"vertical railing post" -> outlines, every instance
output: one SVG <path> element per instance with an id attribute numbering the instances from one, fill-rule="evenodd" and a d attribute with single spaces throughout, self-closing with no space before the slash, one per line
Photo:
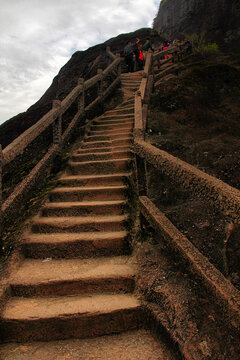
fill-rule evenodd
<path id="1" fill-rule="evenodd" d="M 102 69 L 98 69 L 97 73 L 101 76 L 100 77 L 98 84 L 98 95 L 101 99 L 102 98 L 103 92 L 103 71 Z"/>
<path id="2" fill-rule="evenodd" d="M 82 91 L 79 97 L 78 104 L 78 112 L 79 110 L 82 114 L 84 112 L 85 106 L 85 93 L 84 84 L 84 80 L 83 78 L 79 78 L 78 81 L 78 85 L 82 86 Z"/>
<path id="3" fill-rule="evenodd" d="M 108 67 L 111 63 L 112 62 L 109 54 L 110 50 L 110 46 L 108 46 L 107 45 L 106 50 L 108 57 Z"/>
<path id="4" fill-rule="evenodd" d="M 2 146 L 0 143 L 0 215 L 1 213 L 1 208 L 3 201 L 2 189 L 2 185 L 3 169 L 3 157 Z"/>
<path id="5" fill-rule="evenodd" d="M 136 163 L 138 190 L 139 196 L 144 196 L 148 195 L 147 175 L 147 168 L 146 161 L 137 155 L 136 156 Z"/>
<path id="6" fill-rule="evenodd" d="M 117 66 L 117 76 L 120 76 L 121 74 L 121 61 L 119 61 L 118 65 Z M 120 60 L 120 54 L 121 53 L 117 53 L 116 56 L 119 60 Z"/>
<path id="7" fill-rule="evenodd" d="M 53 142 L 54 144 L 58 144 L 61 142 L 62 132 L 62 114 L 60 113 L 55 121 L 54 120 L 53 127 Z M 59 100 L 53 100 L 52 107 L 55 109 L 59 109 L 60 111 L 61 105 L 61 101 Z"/>

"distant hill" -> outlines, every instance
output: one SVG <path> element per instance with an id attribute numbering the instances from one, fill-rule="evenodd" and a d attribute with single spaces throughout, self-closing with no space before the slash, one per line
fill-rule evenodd
<path id="1" fill-rule="evenodd" d="M 52 84 L 38 101 L 25 112 L 21 113 L 10 119 L 0 126 L 0 142 L 4 148 L 23 132 L 38 121 L 41 117 L 51 109 L 52 105 L 52 100 L 57 99 L 61 100 L 77 85 L 78 78 L 82 77 L 87 79 L 96 74 L 98 67 L 105 68 L 108 63 L 108 58 L 106 55 L 106 48 L 108 45 L 115 54 L 117 52 L 122 53 L 127 40 L 133 41 L 138 37 L 144 41 L 149 35 L 154 43 L 159 42 L 161 39 L 157 32 L 149 28 L 143 28 L 133 32 L 119 35 L 119 36 L 110 39 L 104 43 L 91 47 L 85 51 L 78 51 L 72 55 L 70 59 L 61 69 L 58 74 L 53 80 Z"/>
<path id="2" fill-rule="evenodd" d="M 234 51 L 239 52 L 240 46 L 240 0 L 162 0 L 160 4 L 158 13 L 154 21 L 153 28 L 161 32 L 166 38 L 173 38 L 185 34 L 189 34 L 206 32 L 206 42 L 216 42 L 223 51 Z"/>

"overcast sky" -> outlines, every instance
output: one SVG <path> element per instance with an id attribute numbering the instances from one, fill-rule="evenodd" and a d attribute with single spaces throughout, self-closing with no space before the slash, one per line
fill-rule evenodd
<path id="1" fill-rule="evenodd" d="M 51 84 L 54 77 L 75 51 L 84 50 L 96 44 L 101 43 L 119 34 L 134 31 L 142 27 L 150 27 L 159 7 L 160 0 L 0 0 L 0 124 L 15 115 L 26 110 L 39 99 Z"/>

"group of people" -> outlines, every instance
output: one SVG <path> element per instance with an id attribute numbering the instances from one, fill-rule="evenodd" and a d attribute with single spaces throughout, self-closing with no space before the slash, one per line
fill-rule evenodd
<path id="1" fill-rule="evenodd" d="M 147 38 L 145 42 L 141 42 L 139 38 L 137 38 L 135 42 L 128 41 L 125 47 L 124 48 L 124 54 L 125 62 L 127 66 L 127 71 L 130 72 L 134 72 L 135 63 L 134 60 L 136 60 L 136 64 L 137 68 L 136 70 L 143 70 L 145 58 L 146 58 L 146 54 L 150 48 L 153 53 L 154 51 L 150 38 Z M 186 51 L 190 53 L 191 53 L 192 49 L 192 45 L 189 39 L 184 39 L 184 41 L 180 41 L 179 39 L 176 39 L 172 40 L 166 40 L 160 47 L 160 51 L 165 50 L 172 46 L 177 46 L 186 45 Z M 167 54 L 164 58 L 168 58 Z"/>
<path id="2" fill-rule="evenodd" d="M 127 67 L 127 71 L 130 72 L 134 72 L 134 59 L 136 59 L 137 69 L 138 70 L 143 70 L 144 63 L 146 56 L 146 54 L 150 48 L 153 52 L 154 50 L 151 43 L 150 38 L 147 38 L 143 45 L 139 38 L 137 38 L 135 44 L 130 41 L 128 41 L 124 49 L 124 54 L 125 60 Z"/>

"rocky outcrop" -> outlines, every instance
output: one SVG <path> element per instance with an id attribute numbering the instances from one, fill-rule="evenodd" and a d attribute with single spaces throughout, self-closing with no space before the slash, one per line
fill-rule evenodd
<path id="1" fill-rule="evenodd" d="M 208 43 L 212 42 L 216 42 L 222 50 L 229 51 L 239 51 L 240 45 L 240 4 L 238 0 L 162 0 L 160 4 L 159 10 L 154 22 L 153 28 L 161 32 L 166 38 L 173 38 L 177 36 L 183 36 L 187 34 L 206 32 L 206 40 Z"/>

